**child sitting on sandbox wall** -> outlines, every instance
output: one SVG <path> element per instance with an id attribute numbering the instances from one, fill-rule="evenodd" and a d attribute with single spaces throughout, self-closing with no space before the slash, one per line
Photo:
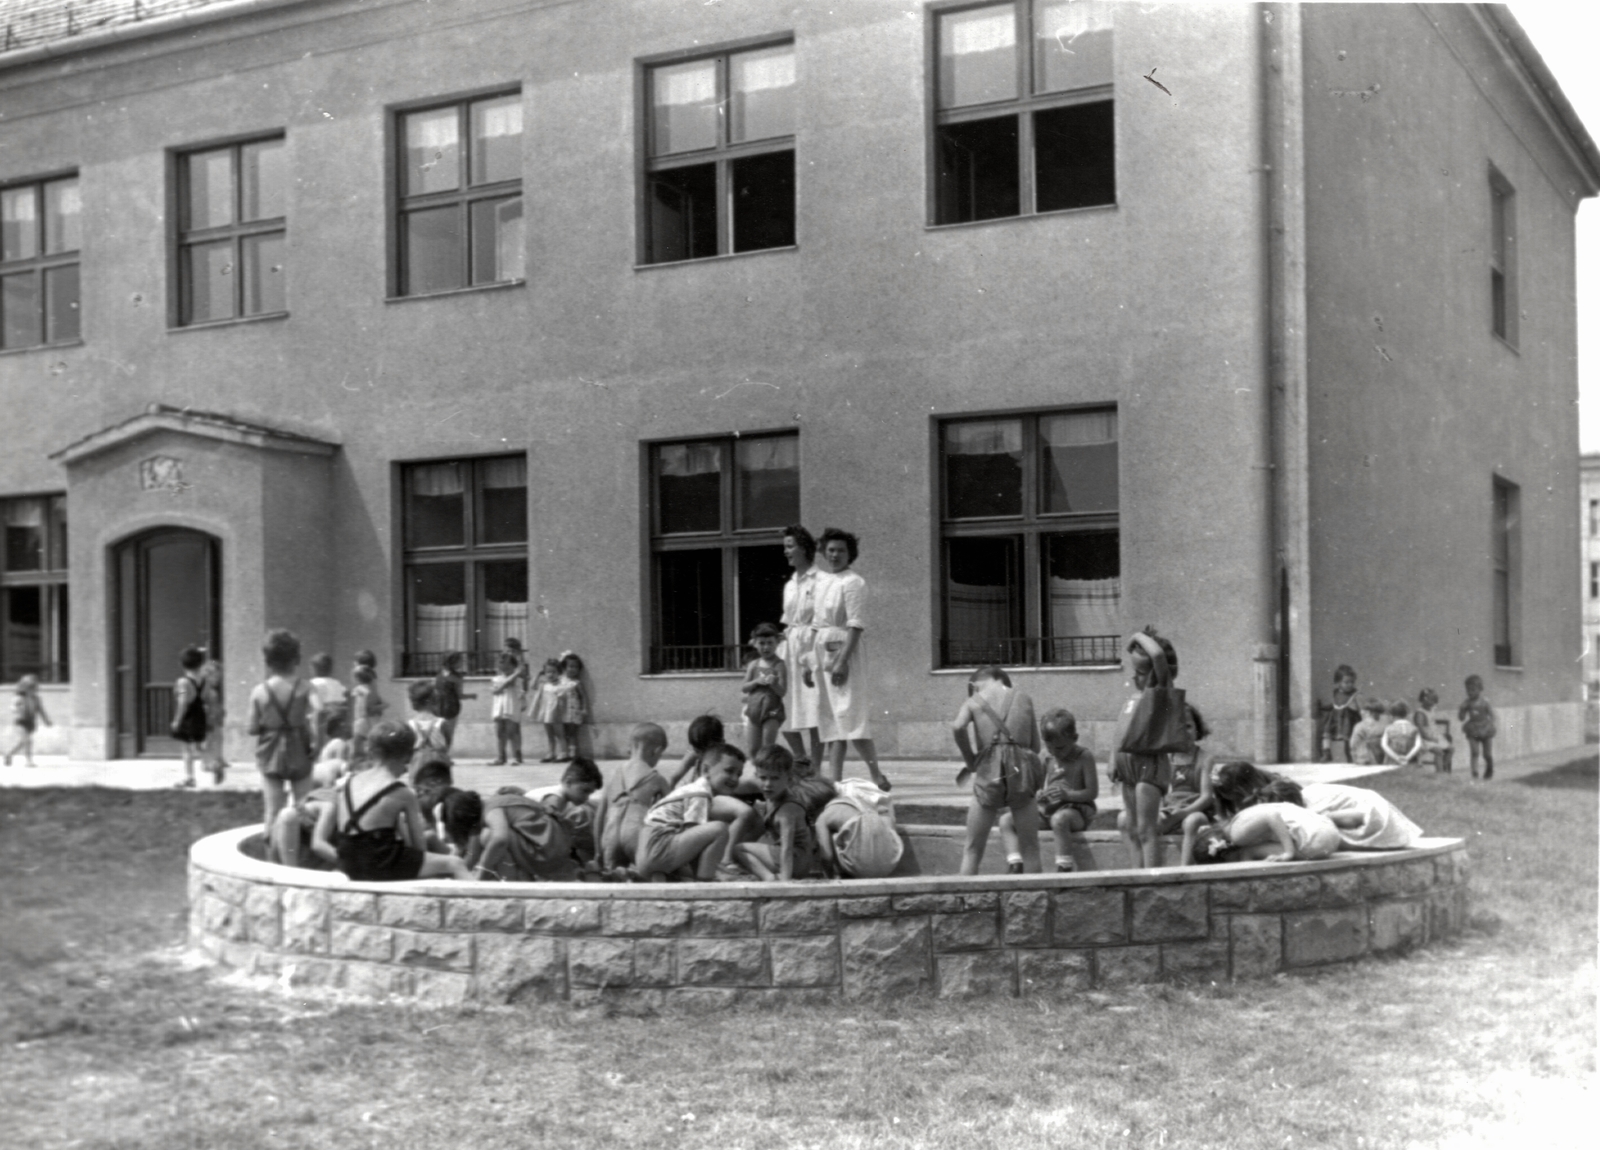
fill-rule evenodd
<path id="1" fill-rule="evenodd" d="M 1045 781 L 1037 796 L 1038 813 L 1050 826 L 1055 842 L 1055 869 L 1059 874 L 1077 870 L 1073 847 L 1088 851 L 1083 833 L 1088 830 L 1097 812 L 1098 772 L 1092 753 L 1079 744 L 1075 715 L 1063 708 L 1051 708 L 1040 721 L 1040 733 L 1047 752 L 1044 762 Z"/>
<path id="2" fill-rule="evenodd" d="M 331 849 L 341 872 L 354 881 L 405 881 L 419 878 L 438 877 L 466 880 L 472 876 L 464 861 L 452 855 L 425 851 L 426 831 L 417 795 L 401 780 L 409 768 L 416 741 L 412 729 L 394 721 L 384 721 L 373 730 L 366 743 L 374 765 L 346 778 L 338 789 L 335 802 L 322 811 L 313 835 L 313 848 L 326 859 Z"/>

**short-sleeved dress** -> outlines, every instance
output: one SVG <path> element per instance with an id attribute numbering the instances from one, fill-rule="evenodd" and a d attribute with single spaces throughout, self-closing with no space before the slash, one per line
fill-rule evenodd
<path id="1" fill-rule="evenodd" d="M 806 686 L 802 659 L 809 661 L 815 650 L 815 596 L 822 572 L 814 566 L 802 574 L 792 575 L 784 586 L 782 623 L 787 627 L 782 652 L 788 672 L 787 690 L 785 700 L 786 717 L 781 729 L 788 731 L 803 731 L 818 726 L 819 689 L 814 670 L 812 685 Z"/>
<path id="2" fill-rule="evenodd" d="M 1362 821 L 1352 827 L 1335 824 L 1343 849 L 1388 850 L 1409 848 L 1424 835 L 1422 830 L 1383 796 L 1372 790 L 1340 784 L 1315 783 L 1302 786 L 1302 796 L 1306 809 L 1331 819 L 1340 814 L 1358 814 Z"/>
<path id="3" fill-rule="evenodd" d="M 818 685 L 818 729 L 821 740 L 828 742 L 871 738 L 870 713 L 873 687 L 867 649 L 866 624 L 867 586 L 863 578 L 851 569 L 819 578 L 815 599 L 816 665 L 815 677 Z M 844 684 L 835 684 L 826 668 L 834 655 L 847 644 L 851 628 L 864 631 L 846 667 L 848 673 Z"/>
<path id="4" fill-rule="evenodd" d="M 534 720 L 543 723 L 580 725 L 587 722 L 587 710 L 585 697 L 580 681 L 563 676 L 557 679 L 544 681 L 540 688 L 540 695 L 535 706 Z"/>

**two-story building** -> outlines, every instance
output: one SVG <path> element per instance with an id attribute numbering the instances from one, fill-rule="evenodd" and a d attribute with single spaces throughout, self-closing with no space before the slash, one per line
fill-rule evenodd
<path id="1" fill-rule="evenodd" d="M 236 730 L 268 626 L 296 629 L 309 651 L 377 651 L 388 696 L 459 648 L 481 674 L 510 635 L 539 657 L 572 647 L 588 662 L 598 748 L 615 750 L 632 721 L 737 715 L 742 640 L 779 612 L 784 524 L 838 525 L 861 535 L 879 748 L 887 755 L 942 755 L 970 666 L 1001 661 L 1041 705 L 1069 705 L 1102 755 L 1127 685 L 1119 654 L 1132 628 L 1155 623 L 1182 652 L 1181 681 L 1216 729 L 1215 747 L 1271 759 L 1306 756 L 1335 665 L 1353 663 L 1367 692 L 1408 697 L 1482 673 L 1501 716 L 1503 754 L 1582 739 L 1571 507 L 1578 500 L 1573 226 L 1577 203 L 1600 188 L 1600 153 L 1508 11 L 1486 5 L 1113 4 L 1066 0 L 653 3 L 649 0 L 247 0 L 70 6 L 8 0 L 0 65 L 0 512 L 6 519 L 0 678 L 37 672 L 79 758 L 163 752 L 178 649 L 202 641 L 224 660 Z M 487 746 L 486 690 L 464 728 L 467 752 Z"/>

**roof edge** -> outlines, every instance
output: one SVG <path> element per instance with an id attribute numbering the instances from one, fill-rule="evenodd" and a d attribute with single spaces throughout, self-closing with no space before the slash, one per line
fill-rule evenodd
<path id="1" fill-rule="evenodd" d="M 129 442 L 163 431 L 172 431 L 255 448 L 328 457 L 339 449 L 340 443 L 236 419 L 219 413 L 196 411 L 157 403 L 151 405 L 143 412 L 80 439 L 50 454 L 50 460 L 69 466 Z"/>
<path id="2" fill-rule="evenodd" d="M 1574 154 L 1586 183 L 1582 196 L 1590 197 L 1600 194 L 1600 150 L 1575 109 L 1561 88 L 1557 79 L 1507 4 L 1482 4 L 1480 9 L 1504 46 L 1526 70 L 1530 79 L 1548 106 L 1548 110 L 1567 137 L 1566 142 Z"/>
<path id="3" fill-rule="evenodd" d="M 0 71 L 119 45 L 126 42 L 155 37 L 181 30 L 247 15 L 305 4 L 313 0 L 224 0 L 216 4 L 153 17 L 149 19 L 116 24 L 99 31 L 65 37 L 8 52 L 0 52 Z"/>

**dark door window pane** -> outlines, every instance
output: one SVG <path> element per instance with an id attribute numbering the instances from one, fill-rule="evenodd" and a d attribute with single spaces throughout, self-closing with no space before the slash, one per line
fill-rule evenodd
<path id="1" fill-rule="evenodd" d="M 0 280 L 0 346 L 11 348 L 34 346 L 40 342 L 38 277 L 33 271 L 22 274 L 7 276 Z"/>
<path id="2" fill-rule="evenodd" d="M 958 223 L 1013 216 L 1020 212 L 1020 181 L 1018 163 L 1018 118 L 1013 115 L 990 119 L 943 125 L 936 130 L 937 164 L 938 224 Z"/>
<path id="3" fill-rule="evenodd" d="M 683 64 L 657 67 L 651 70 L 652 131 L 651 150 L 653 155 L 666 155 L 715 147 L 719 142 L 720 105 L 718 101 L 717 60 L 702 60 Z"/>
<path id="4" fill-rule="evenodd" d="M 938 21 L 939 59 L 939 107 L 949 108 L 1015 98 L 1018 94 L 1015 9 L 1011 3 L 940 14 Z"/>
<path id="5" fill-rule="evenodd" d="M 747 644 L 753 628 L 763 622 L 778 623 L 782 613 L 783 587 L 792 573 L 784 557 L 781 545 L 741 547 L 737 550 L 738 591 L 738 641 Z"/>
<path id="6" fill-rule="evenodd" d="M 1021 515 L 1022 510 L 1022 428 L 1019 420 L 954 422 L 945 427 L 946 517 L 955 519 Z"/>
<path id="7" fill-rule="evenodd" d="M 247 220 L 275 219 L 286 215 L 287 189 L 287 153 L 284 140 L 277 139 L 243 145 L 240 150 L 241 178 L 243 197 L 242 219 Z"/>
<path id="8" fill-rule="evenodd" d="M 713 532 L 721 530 L 721 491 L 722 447 L 715 443 L 664 444 L 657 449 L 657 496 L 660 534 L 676 534 L 694 532 Z"/>
<path id="9" fill-rule="evenodd" d="M 733 142 L 753 141 L 789 135 L 794 132 L 794 95 L 795 73 L 793 44 L 736 54 L 731 57 L 729 82 L 731 111 L 730 138 Z"/>
<path id="10" fill-rule="evenodd" d="M 45 636 L 43 606 L 45 589 L 39 586 L 25 586 L 4 589 L 3 633 L 0 637 L 0 649 L 4 654 L 4 667 L 0 674 L 6 681 L 13 681 L 25 674 L 39 674 L 44 671 L 44 642 Z"/>
<path id="11" fill-rule="evenodd" d="M 648 198 L 650 218 L 650 262 L 655 263 L 709 257 L 717 254 L 716 219 L 716 164 L 708 163 L 672 169 L 652 174 L 649 178 Z"/>
<path id="12" fill-rule="evenodd" d="M 407 497 L 406 516 L 407 546 L 414 548 L 460 546 L 465 543 L 465 494 L 463 465 L 454 463 L 415 465 L 407 469 Z"/>
<path id="13" fill-rule="evenodd" d="M 739 440 L 736 445 L 738 528 L 745 530 L 759 528 L 781 528 L 799 520 L 799 477 L 798 438 L 794 436 L 773 436 Z"/>
<path id="14" fill-rule="evenodd" d="M 734 161 L 731 166 L 733 190 L 733 250 L 746 251 L 793 245 L 795 241 L 794 153 L 790 150 L 753 156 Z"/>
<path id="15" fill-rule="evenodd" d="M 404 194 L 413 195 L 457 189 L 460 185 L 460 130 L 458 106 L 407 114 L 404 118 L 405 166 L 403 177 Z"/>
<path id="16" fill-rule="evenodd" d="M 46 500 L 34 498 L 6 500 L 3 505 L 5 520 L 5 569 L 10 572 L 42 570 L 45 564 L 44 546 L 45 540 Z"/>
<path id="17" fill-rule="evenodd" d="M 459 206 L 452 206 L 408 213 L 405 218 L 406 276 L 408 293 L 417 294 L 463 287 L 464 283 L 464 212 Z"/>
<path id="18" fill-rule="evenodd" d="M 184 250 L 185 274 L 188 302 L 186 321 L 195 323 L 231 318 L 235 315 L 234 278 L 234 246 L 232 240 L 217 243 L 194 245 Z"/>
<path id="19" fill-rule="evenodd" d="M 1036 188 L 1036 210 L 1041 212 L 1115 203 L 1114 125 L 1113 104 L 1107 101 L 1053 109 L 1034 113 Z"/>
<path id="20" fill-rule="evenodd" d="M 660 670 L 722 669 L 727 661 L 724 649 L 722 554 L 720 549 L 661 552 L 656 557 L 659 631 L 661 648 L 657 660 Z"/>
<path id="21" fill-rule="evenodd" d="M 472 258 L 472 280 L 474 284 L 510 281 L 523 278 L 525 245 L 522 197 L 517 196 L 501 199 L 475 201 L 471 204 Z"/>
<path id="22" fill-rule="evenodd" d="M 228 225 L 234 221 L 234 181 L 231 149 L 224 148 L 216 151 L 191 154 L 186 160 L 187 182 L 187 202 L 186 229 L 199 229 Z"/>
<path id="23" fill-rule="evenodd" d="M 79 266 L 75 264 L 45 270 L 47 341 L 53 343 L 75 340 L 80 337 Z"/>
<path id="24" fill-rule="evenodd" d="M 478 521 L 479 542 L 486 544 L 525 542 L 528 538 L 527 513 L 526 459 L 519 457 L 484 460 L 478 464 L 482 508 Z"/>
<path id="25" fill-rule="evenodd" d="M 282 232 L 264 235 L 245 237 L 242 241 L 244 288 L 244 315 L 272 314 L 286 310 L 286 277 L 285 273 L 286 241 Z"/>
<path id="26" fill-rule="evenodd" d="M 968 539 L 950 539 L 946 541 L 945 624 L 945 662 L 951 664 L 1027 662 L 1022 612 L 1021 538 L 1016 536 L 993 536 Z"/>
<path id="27" fill-rule="evenodd" d="M 1114 511 L 1118 508 L 1118 454 L 1116 413 L 1107 411 L 1040 416 L 1039 430 L 1044 486 L 1044 510 L 1048 513 L 1074 513 Z"/>

